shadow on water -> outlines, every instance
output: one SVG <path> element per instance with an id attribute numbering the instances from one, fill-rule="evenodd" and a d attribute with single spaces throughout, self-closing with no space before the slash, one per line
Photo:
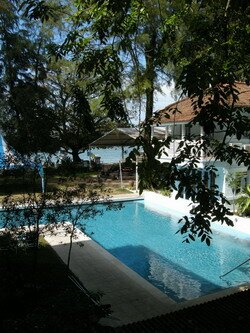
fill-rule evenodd
<path id="1" fill-rule="evenodd" d="M 222 290 L 223 288 L 180 266 L 165 258 L 144 246 L 125 246 L 113 249 L 109 249 L 109 252 L 126 265 L 162 291 L 170 298 L 179 303 L 188 300 L 194 299 L 204 295 Z"/>

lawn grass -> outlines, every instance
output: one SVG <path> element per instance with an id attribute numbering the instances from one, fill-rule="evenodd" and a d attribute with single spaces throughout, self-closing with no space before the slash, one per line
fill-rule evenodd
<path id="1" fill-rule="evenodd" d="M 46 192 L 52 192 L 58 190 L 63 190 L 77 186 L 87 187 L 89 188 L 91 187 L 97 190 L 101 191 L 105 191 L 106 195 L 108 193 L 110 196 L 118 194 L 127 194 L 131 193 L 131 181 L 127 180 L 123 181 L 125 187 L 121 188 L 120 180 L 102 179 L 98 178 L 96 173 L 91 172 L 87 173 L 78 173 L 72 176 L 52 175 L 47 175 L 46 180 Z M 0 175 L 0 205 L 5 195 L 11 195 L 14 200 L 21 198 L 22 195 L 26 193 L 41 193 L 41 179 L 38 177 L 34 177 L 34 173 L 28 172 L 22 175 Z"/>
<path id="2" fill-rule="evenodd" d="M 38 253 L 38 263 L 36 271 L 34 273 L 34 250 L 29 249 L 25 251 L 18 248 L 11 251 L 0 250 L 0 293 L 1 311 L 0 332 L 73 332 L 94 332 L 102 330 L 96 322 L 106 313 L 107 307 L 98 306 L 89 299 L 89 297 L 72 283 L 68 277 L 68 271 L 66 266 L 58 257 L 51 247 L 47 244 L 45 240 L 41 238 Z"/>

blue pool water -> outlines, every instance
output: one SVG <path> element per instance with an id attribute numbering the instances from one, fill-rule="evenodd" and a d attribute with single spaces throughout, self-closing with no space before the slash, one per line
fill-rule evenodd
<path id="1" fill-rule="evenodd" d="M 183 237 L 175 232 L 179 229 L 178 218 L 174 213 L 161 213 L 144 207 L 144 202 L 140 200 L 124 202 L 122 210 L 105 210 L 106 205 L 97 205 L 97 209 L 103 209 L 104 213 L 93 218 L 85 218 L 81 223 L 87 234 L 122 262 L 177 302 L 189 300 L 233 286 L 237 286 L 249 282 L 250 278 L 250 261 L 221 279 L 219 277 L 250 257 L 250 240 L 225 235 L 214 231 L 212 243 L 210 247 L 198 240 L 189 244 L 182 243 Z M 65 220 L 70 220 L 64 215 L 58 219 Z M 76 208 L 72 207 L 73 216 Z M 1 217 L 5 216 L 2 211 Z M 14 215 L 13 220 L 17 221 Z"/>
<path id="2" fill-rule="evenodd" d="M 158 213 L 145 208 L 143 201 L 125 202 L 123 209 L 119 211 L 107 211 L 96 219 L 87 220 L 85 230 L 92 238 L 122 262 L 169 296 L 178 302 L 192 299 L 230 287 L 250 282 L 250 266 L 249 262 L 221 279 L 219 277 L 250 257 L 250 242 L 237 239 L 217 233 L 213 234 L 213 240 L 210 247 L 198 240 L 190 244 L 182 243 L 182 235 L 175 234 L 179 227 L 178 220 L 174 215 Z"/>

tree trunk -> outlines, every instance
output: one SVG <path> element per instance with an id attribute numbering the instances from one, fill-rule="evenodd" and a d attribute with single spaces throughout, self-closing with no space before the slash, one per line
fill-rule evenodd
<path id="1" fill-rule="evenodd" d="M 72 151 L 73 163 L 77 163 L 81 162 L 81 160 L 79 156 L 79 149 L 75 148 L 72 148 Z"/>
<path id="2" fill-rule="evenodd" d="M 155 63 L 156 41 L 156 34 L 154 30 L 152 30 L 152 33 L 150 30 L 150 38 L 148 43 L 145 47 L 146 72 L 146 77 L 148 88 L 147 86 L 146 93 L 146 106 L 145 123 L 149 125 L 145 128 L 145 137 L 148 137 L 150 140 L 151 132 L 151 128 L 149 124 L 148 123 L 149 119 L 151 118 L 153 114 L 154 100 L 154 83 L 156 75 L 155 72 Z"/>
<path id="3" fill-rule="evenodd" d="M 71 255 L 72 251 L 73 239 L 75 228 L 74 224 L 72 224 L 72 229 L 70 233 L 70 241 L 68 254 L 67 261 L 67 267 L 69 273 L 70 271 L 70 265 Z"/>

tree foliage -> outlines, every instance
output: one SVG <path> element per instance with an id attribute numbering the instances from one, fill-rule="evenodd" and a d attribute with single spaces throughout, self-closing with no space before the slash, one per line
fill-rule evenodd
<path id="1" fill-rule="evenodd" d="M 58 47 L 59 31 L 63 33 L 67 26 L 65 22 L 66 6 L 57 6 L 53 1 L 48 3 L 31 1 L 30 3 L 18 1 L 12 4 L 8 0 L 4 0 L 7 10 L 2 13 L 0 20 L 1 49 L 2 53 L 1 64 L 1 86 L 0 125 L 10 145 L 14 147 L 18 152 L 25 154 L 44 152 L 52 154 L 60 150 L 72 155 L 74 163 L 80 161 L 79 154 L 87 149 L 90 142 L 94 140 L 98 133 L 113 126 L 105 110 L 99 111 L 101 102 L 95 102 L 98 98 L 96 93 L 97 85 L 93 83 L 93 78 L 86 75 L 80 79 L 76 64 L 70 59 L 61 59 L 56 63 L 53 54 L 53 50 Z M 111 108 L 113 113 L 110 118 L 115 118 L 117 113 L 115 106 Z M 40 11 L 42 23 L 34 19 Z M 35 12 L 30 12 L 31 8 L 37 5 Z M 24 16 L 28 15 L 32 22 Z M 107 92 L 107 98 L 111 98 Z"/>
<path id="2" fill-rule="evenodd" d="M 61 59 L 56 61 L 52 58 L 48 66 L 48 78 L 47 80 L 50 91 L 49 102 L 55 120 L 53 126 L 53 130 L 54 136 L 57 141 L 61 151 L 71 155 L 73 158 L 73 162 L 80 162 L 79 154 L 85 151 L 89 147 L 89 143 L 96 139 L 99 134 L 106 130 L 110 130 L 112 126 L 112 122 L 105 112 L 100 110 L 100 101 L 93 88 L 93 80 L 86 76 L 80 80 L 77 71 L 77 65 L 71 61 L 66 59 Z"/>
<path id="3" fill-rule="evenodd" d="M 44 83 L 46 76 L 46 63 L 44 45 L 45 41 L 44 36 L 40 34 L 35 27 L 33 33 L 30 29 L 27 22 L 18 12 L 18 7 L 19 1 L 13 2 L 6 1 L 4 2 L 8 10 L 0 15 L 1 60 L 0 58 L 1 70 L 0 74 L 1 82 L 1 123 L 0 125 L 5 133 L 10 144 L 23 153 L 43 151 L 53 152 L 54 150 L 52 127 L 54 120 L 50 109 L 47 103 L 49 92 Z"/>
<path id="4" fill-rule="evenodd" d="M 116 97 L 117 92 L 122 91 L 121 97 L 125 97 L 133 100 L 142 101 L 145 97 L 146 119 L 148 119 L 152 116 L 154 103 L 154 94 L 159 85 L 159 81 L 162 75 L 169 80 L 169 73 L 165 73 L 166 60 L 164 49 L 167 40 L 165 31 L 162 28 L 163 19 L 169 14 L 169 9 L 168 2 L 164 1 L 124 1 L 118 4 L 117 1 L 102 1 L 93 0 L 89 1 L 74 1 L 77 10 L 73 17 L 74 29 L 68 38 L 68 45 L 73 54 L 81 57 L 82 61 L 81 69 L 93 71 L 98 78 L 105 82 L 103 88 L 105 92 L 103 102 L 106 108 L 109 104 L 112 108 L 115 102 L 119 110 L 118 115 L 122 116 L 122 110 L 119 101 Z"/>
<path id="5" fill-rule="evenodd" d="M 176 85 L 193 101 L 193 108 L 195 116 L 190 126 L 198 124 L 204 128 L 204 135 L 197 140 L 191 141 L 186 140 L 181 142 L 178 149 L 178 155 L 172 159 L 169 167 L 171 171 L 169 178 L 169 185 L 178 191 L 177 198 L 185 189 L 196 206 L 191 211 L 191 217 L 185 217 L 180 232 L 188 235 L 185 241 L 193 240 L 198 237 L 210 244 L 209 235 L 211 231 L 211 222 L 216 220 L 231 225 L 233 224 L 227 216 L 231 214 L 225 206 L 226 199 L 218 190 L 217 186 L 209 190 L 206 185 L 206 180 L 197 173 L 203 155 L 211 159 L 205 170 L 215 172 L 214 162 L 219 161 L 249 166 L 249 154 L 240 148 L 228 146 L 228 142 L 233 135 L 239 140 L 244 136 L 249 136 L 249 107 L 243 107 L 238 105 L 239 93 L 235 84 L 238 79 L 249 83 L 249 32 L 249 7 L 242 2 L 226 1 L 201 1 L 176 1 L 177 6 L 181 3 L 181 7 L 176 6 L 171 17 L 165 23 L 173 47 L 169 49 L 169 58 L 175 66 Z M 224 138 L 218 142 L 212 138 L 217 129 L 224 132 Z"/>
<path id="6" fill-rule="evenodd" d="M 159 186 L 164 179 L 165 185 L 176 190 L 178 198 L 185 189 L 195 206 L 191 211 L 191 217 L 185 217 L 180 231 L 187 235 L 186 241 L 193 240 L 197 237 L 210 244 L 211 221 L 217 220 L 230 225 L 233 224 L 227 216 L 231 212 L 225 207 L 226 199 L 219 191 L 217 186 L 209 190 L 206 185 L 206 179 L 197 172 L 203 155 L 212 159 L 204 171 L 216 173 L 214 162 L 219 161 L 227 163 L 249 166 L 249 155 L 246 151 L 228 145 L 229 137 L 235 137 L 239 140 L 244 136 L 249 136 L 249 107 L 239 105 L 239 92 L 235 83 L 239 80 L 249 84 L 250 60 L 249 62 L 250 38 L 249 18 L 250 12 L 249 4 L 245 1 L 237 0 L 210 1 L 190 0 L 156 1 L 127 0 L 120 3 L 113 0 L 74 0 L 75 10 L 71 16 L 73 26 L 60 52 L 67 53 L 80 63 L 79 70 L 80 75 L 90 74 L 98 84 L 103 106 L 107 109 L 110 116 L 118 121 L 126 118 L 121 100 L 126 90 L 138 98 L 145 95 L 146 105 L 145 110 L 146 114 L 145 129 L 147 136 L 138 139 L 138 144 L 144 148 L 145 156 L 141 169 L 141 191 L 146 184 Z M 180 143 L 177 154 L 167 167 L 160 164 L 157 158 L 162 152 L 165 145 L 169 146 L 170 141 L 161 143 L 151 139 L 149 134 L 152 123 L 151 119 L 157 82 L 166 72 L 168 78 L 172 75 L 176 83 L 176 87 L 191 99 L 195 116 L 189 126 L 198 124 L 203 127 L 205 133 L 195 140 L 185 140 Z M 216 141 L 213 136 L 217 129 L 225 133 L 222 140 Z M 167 176 L 162 173 L 163 167 L 168 171 Z M 34 10 L 37 6 L 31 6 L 29 10 Z"/>
<path id="7" fill-rule="evenodd" d="M 237 207 L 238 205 L 238 210 L 240 213 L 245 215 L 248 216 L 250 215 L 250 185 L 249 185 L 238 195 L 240 196 L 236 199 Z"/>

